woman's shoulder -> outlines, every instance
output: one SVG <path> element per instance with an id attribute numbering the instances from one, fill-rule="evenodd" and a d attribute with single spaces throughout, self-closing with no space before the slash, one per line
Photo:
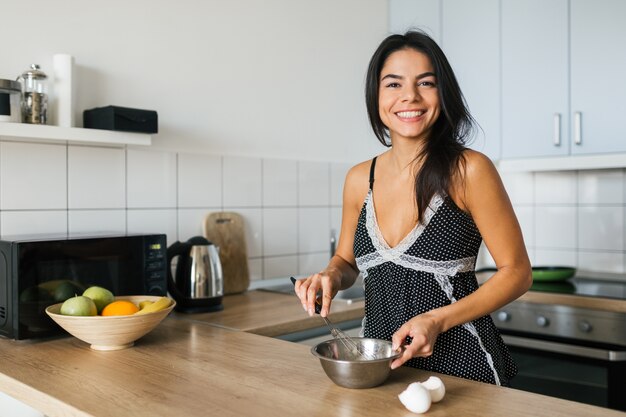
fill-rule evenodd
<path id="1" fill-rule="evenodd" d="M 465 181 L 469 181 L 478 180 L 485 175 L 489 175 L 498 174 L 494 164 L 489 157 L 478 151 L 467 149 L 462 154 L 459 172 Z"/>
<path id="2" fill-rule="evenodd" d="M 369 190 L 369 179 L 372 159 L 357 164 L 349 170 L 346 176 L 344 187 L 344 198 L 345 202 L 358 207 L 362 204 Z"/>

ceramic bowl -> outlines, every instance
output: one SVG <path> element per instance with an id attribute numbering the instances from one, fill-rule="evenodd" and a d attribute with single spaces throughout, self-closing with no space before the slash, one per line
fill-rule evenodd
<path id="1" fill-rule="evenodd" d="M 111 316 L 75 316 L 61 315 L 60 310 L 62 303 L 51 305 L 45 311 L 56 323 L 73 336 L 89 344 L 92 350 L 119 350 L 133 346 L 134 342 L 152 330 L 172 311 L 176 304 L 172 299 L 170 306 L 163 310 L 139 315 Z M 137 304 L 141 301 L 148 300 L 155 301 L 162 297 L 149 295 L 141 296 L 117 296 L 114 300 L 128 300 Z"/>

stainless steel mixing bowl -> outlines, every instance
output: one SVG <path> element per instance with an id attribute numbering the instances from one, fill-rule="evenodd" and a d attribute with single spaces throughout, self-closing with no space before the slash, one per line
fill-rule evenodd
<path id="1" fill-rule="evenodd" d="M 353 339 L 361 351 L 370 354 L 375 358 L 368 360 L 362 358 L 358 353 L 348 350 L 338 339 L 327 340 L 311 348 L 311 353 L 318 358 L 327 376 L 337 385 L 348 388 L 370 388 L 382 384 L 388 377 L 391 370 L 390 365 L 393 360 L 401 355 L 401 350 L 393 351 L 391 342 L 377 339 L 354 337 Z"/>

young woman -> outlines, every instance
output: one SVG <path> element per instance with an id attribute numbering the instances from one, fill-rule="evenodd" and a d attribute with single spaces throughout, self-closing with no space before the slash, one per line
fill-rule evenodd
<path id="1" fill-rule="evenodd" d="M 351 287 L 360 271 L 365 281 L 365 302 L 363 336 L 393 341 L 394 348 L 405 345 L 404 354 L 392 363 L 392 369 L 404 364 L 414 367 L 505 386 L 517 370 L 489 314 L 525 293 L 532 282 L 530 264 L 516 217 L 496 169 L 486 156 L 463 146 L 471 133 L 473 120 L 465 105 L 462 93 L 447 59 L 436 43 L 423 32 L 412 32 L 387 37 L 374 53 L 369 65 L 366 83 L 366 101 L 370 121 L 377 138 L 390 149 L 370 161 L 358 164 L 349 171 L 345 180 L 342 225 L 336 254 L 325 269 L 296 283 L 296 292 L 306 310 L 312 315 L 317 294 L 322 293 L 322 316 L 328 315 L 332 299 L 339 290 Z M 482 286 L 478 286 L 474 271 L 481 240 L 485 243 L 497 265 L 497 272 Z"/>

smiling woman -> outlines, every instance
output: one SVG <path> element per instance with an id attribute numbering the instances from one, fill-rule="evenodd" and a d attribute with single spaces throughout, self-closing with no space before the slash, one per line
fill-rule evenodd
<path id="1" fill-rule="evenodd" d="M 495 167 L 487 157 L 464 147 L 474 125 L 453 72 L 443 52 L 431 38 L 421 31 L 386 37 L 374 54 L 369 65 L 366 83 L 366 104 L 371 125 L 378 140 L 390 149 L 377 157 L 357 165 L 348 172 L 345 183 L 341 234 L 335 255 L 325 270 L 299 281 L 295 290 L 310 315 L 319 289 L 323 294 L 322 316 L 328 314 L 332 300 L 338 291 L 352 286 L 359 272 L 364 276 L 365 298 L 365 315 L 362 332 L 365 337 L 393 341 L 393 347 L 406 346 L 401 357 L 393 361 L 392 368 L 405 365 L 500 385 L 507 385 L 516 372 L 516 368 L 489 314 L 523 294 L 531 284 L 530 264 L 517 220 Z M 474 270 L 478 252 L 483 238 L 498 267 L 492 277 L 479 288 Z"/>

